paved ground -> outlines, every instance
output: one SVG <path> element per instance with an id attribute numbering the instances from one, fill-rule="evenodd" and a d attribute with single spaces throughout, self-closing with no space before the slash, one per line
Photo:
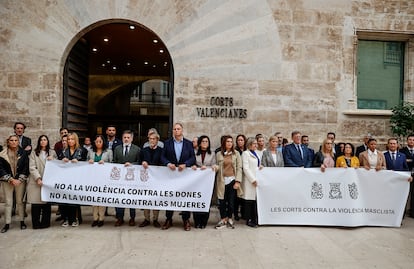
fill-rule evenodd
<path id="1" fill-rule="evenodd" d="M 90 207 L 83 207 L 84 223 L 76 228 L 62 228 L 56 221 L 51 228 L 43 230 L 32 230 L 28 220 L 28 230 L 20 231 L 18 222 L 13 222 L 10 230 L 4 234 L 0 234 L 0 268 L 10 269 L 27 268 L 55 268 L 59 269 L 72 268 L 112 268 L 116 269 L 133 268 L 300 268 L 414 268 L 414 219 L 406 218 L 401 228 L 383 228 L 369 227 L 348 229 L 344 228 L 282 226 L 251 228 L 239 222 L 234 230 L 227 229 L 217 230 L 213 228 L 218 218 L 218 211 L 213 209 L 210 218 L 210 226 L 203 230 L 193 229 L 189 232 L 184 232 L 177 213 L 174 217 L 174 227 L 164 232 L 151 226 L 143 228 L 125 226 L 114 227 L 115 220 L 113 216 L 107 217 L 104 227 L 99 228 L 90 226 L 92 220 Z M 143 219 L 143 211 L 137 211 L 139 224 Z M 162 211 L 160 220 L 164 221 L 164 212 Z M 4 221 L 3 215 L 0 220 L 2 228 Z M 3 214 L 3 206 L 0 204 L 0 213 Z"/>

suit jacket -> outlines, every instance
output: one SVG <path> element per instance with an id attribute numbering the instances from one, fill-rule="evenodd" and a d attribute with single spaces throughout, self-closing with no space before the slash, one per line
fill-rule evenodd
<path id="1" fill-rule="evenodd" d="M 117 146 L 113 151 L 113 162 L 116 163 L 124 164 L 124 163 L 128 162 L 132 164 L 137 164 L 137 166 L 140 162 L 140 149 L 137 145 L 131 144 L 129 150 L 128 148 L 128 153 L 125 157 L 124 154 L 124 147 L 122 146 Z"/>
<path id="2" fill-rule="evenodd" d="M 281 152 L 276 149 L 276 163 L 274 163 L 274 162 L 271 151 L 266 149 L 263 153 L 262 160 L 262 165 L 266 167 L 283 167 L 284 165 L 283 155 L 282 152 Z"/>
<path id="3" fill-rule="evenodd" d="M 27 196 L 27 202 L 31 204 L 40 204 L 45 203 L 41 199 L 41 187 L 37 183 L 37 179 L 43 177 L 44 169 L 46 164 L 46 160 L 41 157 L 36 155 L 35 151 L 32 151 L 29 157 L 29 169 L 30 173 L 26 188 Z M 54 158 L 52 159 L 57 159 L 57 156 L 54 150 L 50 149 L 48 154 Z"/>
<path id="4" fill-rule="evenodd" d="M 118 146 L 124 144 L 121 142 L 123 141 L 117 138 L 115 138 L 112 144 L 112 149 L 110 150 L 114 151 L 114 149 Z M 109 148 L 109 141 L 106 140 L 107 147 Z"/>
<path id="5" fill-rule="evenodd" d="M 216 154 L 213 152 L 211 152 L 211 154 L 206 153 L 205 156 L 204 163 L 202 160 L 202 154 L 196 155 L 196 166 L 198 167 L 205 166 L 212 167 L 216 165 Z"/>
<path id="6" fill-rule="evenodd" d="M 144 147 L 140 152 L 140 164 L 145 161 L 146 162 L 150 165 L 161 165 L 161 162 L 162 148 L 157 146 L 155 149 L 151 149 L 150 147 Z"/>
<path id="7" fill-rule="evenodd" d="M 300 145 L 303 155 L 303 159 L 301 156 L 294 143 L 293 143 L 286 145 L 283 150 L 284 163 L 285 167 L 301 167 L 310 168 L 312 165 L 312 160 L 310 154 L 310 153 L 307 147 L 301 144 Z"/>
<path id="8" fill-rule="evenodd" d="M 181 164 L 185 164 L 187 166 L 185 167 L 190 167 L 195 164 L 195 155 L 192 142 L 187 139 L 183 138 L 183 145 L 181 154 L 179 160 L 177 160 L 174 147 L 174 140 L 175 139 L 171 138 L 164 142 L 164 147 L 162 153 L 161 159 L 161 163 L 164 165 L 168 165 L 168 163 L 171 163 L 176 165 L 177 166 Z"/>
<path id="9" fill-rule="evenodd" d="M 25 149 L 27 145 L 28 146 L 31 146 L 31 140 L 30 138 L 23 135 L 22 138 L 22 142 L 20 146 L 21 148 Z"/>
<path id="10" fill-rule="evenodd" d="M 365 152 L 360 153 L 359 157 L 360 163 L 360 167 L 362 167 L 370 169 L 370 166 L 368 158 L 368 151 L 363 151 Z M 382 169 L 386 169 L 386 163 L 385 158 L 383 153 L 377 150 L 378 159 L 377 160 L 377 167 L 381 167 Z"/>
<path id="11" fill-rule="evenodd" d="M 386 166 L 387 170 L 402 171 L 408 171 L 408 167 L 405 154 L 401 153 L 402 152 L 397 152 L 395 156 L 396 158 L 394 162 L 391 157 L 391 153 L 388 151 L 384 153 L 384 155 L 386 162 Z"/>
<path id="12" fill-rule="evenodd" d="M 414 159 L 414 153 L 413 156 L 410 152 L 408 147 L 403 147 L 400 151 L 401 153 L 405 154 L 406 158 L 406 160 L 408 167 L 409 171 L 412 171 L 414 167 L 413 165 L 414 165 L 413 161 Z"/>
<path id="13" fill-rule="evenodd" d="M 367 150 L 367 148 L 365 144 L 361 145 L 356 148 L 355 156 L 359 157 L 360 153 L 361 153 Z"/>

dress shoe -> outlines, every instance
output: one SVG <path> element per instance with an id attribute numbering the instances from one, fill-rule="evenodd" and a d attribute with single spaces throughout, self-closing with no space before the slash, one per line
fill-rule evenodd
<path id="1" fill-rule="evenodd" d="M 9 227 L 10 229 L 9 224 L 5 224 L 5 226 L 1 229 L 1 233 L 6 233 L 9 229 Z"/>
<path id="2" fill-rule="evenodd" d="M 139 227 L 145 227 L 149 225 L 150 225 L 150 221 L 146 220 L 144 220 L 140 225 L 139 223 Z"/>
<path id="3" fill-rule="evenodd" d="M 115 227 L 118 227 L 123 225 L 124 223 L 125 222 L 121 219 L 117 219 L 116 224 L 115 222 Z"/>
<path id="4" fill-rule="evenodd" d="M 135 226 L 136 225 L 135 220 L 131 218 L 129 221 L 129 226 Z"/>
<path id="5" fill-rule="evenodd" d="M 102 227 L 104 225 L 104 221 L 98 221 L 97 225 L 98 227 Z"/>
<path id="6" fill-rule="evenodd" d="M 156 220 L 153 221 L 153 226 L 157 228 L 160 228 L 161 227 L 160 223 Z"/>
<path id="7" fill-rule="evenodd" d="M 91 225 L 91 227 L 94 227 L 98 225 L 98 221 L 93 221 Z"/>
<path id="8" fill-rule="evenodd" d="M 20 224 L 20 226 L 21 230 L 25 230 L 27 227 L 25 223 L 23 222 L 25 221 L 21 221 Z"/>
<path id="9" fill-rule="evenodd" d="M 172 221 L 171 219 L 167 219 L 163 226 L 162 225 L 162 230 L 166 230 L 173 226 Z"/>
<path id="10" fill-rule="evenodd" d="M 189 220 L 185 220 L 187 221 L 184 221 L 184 230 L 186 231 L 190 231 L 191 229 L 191 225 Z"/>

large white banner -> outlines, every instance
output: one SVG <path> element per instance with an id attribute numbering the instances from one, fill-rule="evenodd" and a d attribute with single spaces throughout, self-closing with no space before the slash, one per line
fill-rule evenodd
<path id="1" fill-rule="evenodd" d="M 211 169 L 195 170 L 188 168 L 182 171 L 171 171 L 168 167 L 150 166 L 147 170 L 137 164 L 127 167 L 121 164 L 107 163 L 103 164 L 82 162 L 74 163 L 64 163 L 60 161 L 48 161 L 44 172 L 42 192 L 42 200 L 51 202 L 90 205 L 97 205 L 114 207 L 171 210 L 205 212 L 209 210 L 214 183 L 214 173 Z"/>
<path id="2" fill-rule="evenodd" d="M 409 191 L 409 173 L 389 171 L 385 170 L 381 171 L 347 168 L 336 168 L 328 169 L 323 173 L 317 168 L 306 169 L 302 168 L 275 168 L 265 167 L 257 173 L 258 182 L 257 195 L 259 224 L 300 225 L 366 226 L 383 226 L 400 227 Z"/>

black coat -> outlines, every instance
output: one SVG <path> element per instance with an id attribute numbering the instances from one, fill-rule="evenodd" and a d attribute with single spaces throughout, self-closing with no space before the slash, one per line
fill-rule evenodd
<path id="1" fill-rule="evenodd" d="M 7 181 L 11 178 L 23 180 L 26 180 L 28 175 L 29 175 L 29 160 L 27 152 L 21 148 L 19 148 L 18 151 L 18 158 L 17 165 L 16 174 L 13 174 L 12 171 L 11 166 L 8 160 L 7 153 L 7 149 L 4 149 L 0 154 L 0 180 L 3 181 Z"/>

